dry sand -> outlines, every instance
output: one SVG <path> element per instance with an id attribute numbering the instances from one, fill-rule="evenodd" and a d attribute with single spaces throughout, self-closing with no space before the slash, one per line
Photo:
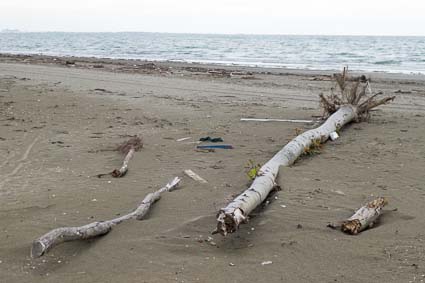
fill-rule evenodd
<path id="1" fill-rule="evenodd" d="M 425 146 L 425 76 L 372 74 L 374 90 L 397 95 L 396 101 L 373 112 L 370 122 L 353 124 L 345 128 L 338 140 L 326 144 L 321 154 L 302 158 L 293 167 L 281 169 L 279 183 L 282 188 L 272 203 L 254 217 L 236 233 L 225 238 L 210 234 L 215 225 L 215 212 L 245 188 L 248 181 L 244 167 L 249 159 L 263 164 L 294 136 L 296 128 L 309 129 L 309 124 L 239 122 L 241 117 L 296 119 L 308 119 L 321 114 L 316 96 L 332 86 L 327 72 L 288 71 L 184 64 L 101 60 L 74 58 L 66 65 L 67 58 L 4 56 L 0 58 L 0 162 L 0 282 L 423 282 L 425 278 L 424 186 Z M 180 189 L 164 195 L 144 221 L 130 221 L 117 226 L 107 235 L 92 241 L 66 243 L 58 246 L 40 259 L 30 259 L 29 254 L 32 240 L 56 227 L 85 224 L 97 220 L 109 219 L 133 210 L 146 194 L 160 187 L 173 177 L 182 174 L 183 169 L 191 169 L 207 180 L 209 184 L 201 184 L 185 177 Z M 350 236 L 326 227 L 327 223 L 348 218 L 356 208 L 377 195 L 387 197 L 389 201 L 379 225 L 356 236 Z M 128 175 L 120 179 L 92 177 L 120 166 L 122 155 L 109 150 L 136 133 L 144 138 L 145 146 L 131 162 Z M 198 152 L 192 142 L 204 136 L 221 137 L 235 149 Z M 185 137 L 192 138 L 181 143 L 175 140 Z"/>

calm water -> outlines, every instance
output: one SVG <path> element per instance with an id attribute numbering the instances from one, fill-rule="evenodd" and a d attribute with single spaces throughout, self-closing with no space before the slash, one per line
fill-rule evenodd
<path id="1" fill-rule="evenodd" d="M 210 35 L 188 34 L 140 33 L 0 33 L 0 52 L 34 54 L 89 56 L 100 57 L 182 61 L 272 67 L 280 67 L 318 69 L 330 69 L 335 70 L 347 65 L 352 69 L 361 70 L 412 73 L 425 73 L 425 37 L 386 37 L 352 36 L 300 36 L 278 35 Z"/>

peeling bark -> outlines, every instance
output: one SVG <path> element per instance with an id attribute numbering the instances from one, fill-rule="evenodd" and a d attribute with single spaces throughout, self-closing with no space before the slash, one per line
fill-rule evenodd
<path id="1" fill-rule="evenodd" d="M 69 241 L 78 240 L 84 240 L 107 234 L 112 228 L 114 226 L 126 220 L 133 219 L 142 220 L 148 212 L 151 207 L 156 201 L 160 199 L 162 193 L 170 191 L 176 188 L 180 181 L 180 178 L 176 177 L 164 187 L 152 193 L 150 193 L 145 197 L 140 205 L 132 212 L 123 216 L 107 221 L 94 222 L 83 226 L 75 227 L 65 227 L 54 229 L 39 238 L 33 242 L 31 250 L 31 257 L 36 258 L 41 256 L 58 244 Z"/>
<path id="2" fill-rule="evenodd" d="M 374 200 L 370 202 L 356 211 L 354 215 L 342 223 L 341 228 L 342 232 L 350 234 L 355 235 L 359 233 L 364 230 L 373 226 L 380 215 L 382 210 L 384 206 L 388 204 L 388 201 L 384 198 L 380 197 L 380 198 Z"/>

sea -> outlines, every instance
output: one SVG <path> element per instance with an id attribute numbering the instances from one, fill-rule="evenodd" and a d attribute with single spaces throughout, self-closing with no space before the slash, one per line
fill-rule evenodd
<path id="1" fill-rule="evenodd" d="M 425 74 L 425 37 L 379 36 L 326 36 L 304 35 L 252 35 L 238 34 L 230 35 L 208 34 L 185 34 L 136 32 L 98 33 L 37 32 L 28 33 L 22 32 L 2 32 L 0 36 L 0 53 L 27 54 L 40 54 L 58 56 L 78 56 L 103 58 L 142 59 L 157 61 L 164 61 L 210 63 L 230 65 L 319 70 L 339 70 L 346 65 L 352 70 L 389 72 L 394 73 Z"/>

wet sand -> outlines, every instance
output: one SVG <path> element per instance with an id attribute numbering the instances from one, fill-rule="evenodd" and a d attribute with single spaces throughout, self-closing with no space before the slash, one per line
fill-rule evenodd
<path id="1" fill-rule="evenodd" d="M 119 60 L 13 56 L 0 55 L 0 282 L 321 282 L 420 282 L 425 279 L 424 185 L 425 147 L 425 76 L 371 73 L 373 90 L 396 95 L 396 101 L 373 112 L 370 122 L 356 123 L 344 128 L 339 139 L 326 144 L 320 154 L 302 158 L 291 167 L 281 169 L 278 182 L 282 188 L 269 206 L 258 212 L 236 233 L 225 238 L 209 234 L 215 228 L 215 213 L 233 197 L 245 189 L 248 182 L 245 166 L 249 159 L 262 164 L 295 136 L 296 129 L 310 129 L 310 124 L 241 122 L 240 118 L 314 119 L 321 114 L 317 98 L 319 93 L 326 92 L 333 86 L 329 72 L 265 69 Z M 107 235 L 91 241 L 64 243 L 38 259 L 29 258 L 31 241 L 52 229 L 63 226 L 81 225 L 97 220 L 109 219 L 133 210 L 146 194 L 162 186 L 175 176 L 182 176 L 183 169 L 191 169 L 209 182 L 203 185 L 185 177 L 179 190 L 165 194 L 144 221 L 131 221 L 118 225 Z M 355 237 L 325 227 L 329 223 L 347 218 L 359 207 L 375 196 L 386 196 L 389 201 L 379 225 Z M 120 166 L 123 157 L 112 149 L 132 135 L 142 135 L 146 146 L 131 160 L 129 174 L 121 179 L 93 177 Z M 206 136 L 221 137 L 235 149 L 210 152 L 196 152 L 194 141 Z M 192 138 L 181 142 L 175 140 L 185 137 Z"/>

